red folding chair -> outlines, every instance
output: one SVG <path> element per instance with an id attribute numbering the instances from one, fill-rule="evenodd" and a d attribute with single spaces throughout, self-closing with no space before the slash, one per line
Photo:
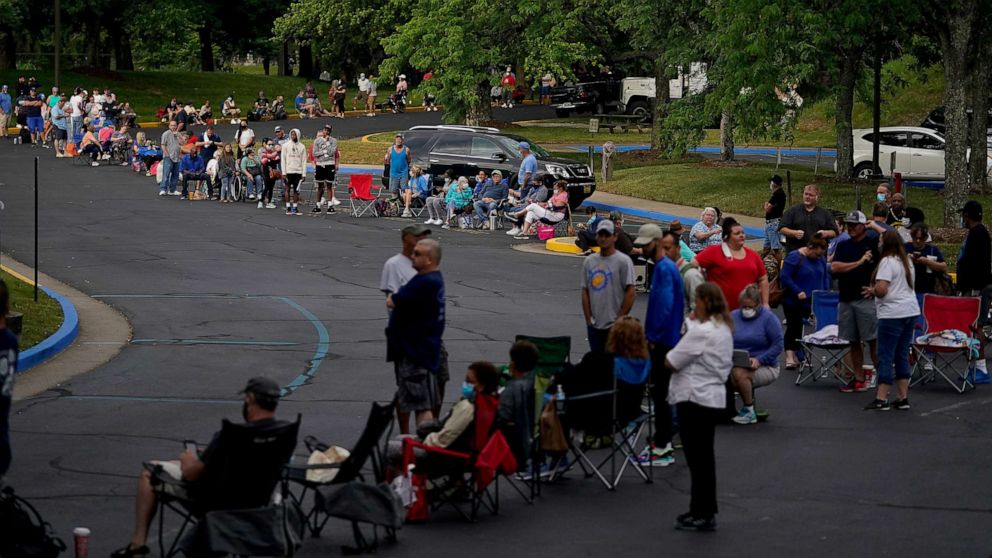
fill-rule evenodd
<path id="1" fill-rule="evenodd" d="M 952 344 L 936 342 L 933 338 L 924 343 L 914 341 L 913 349 L 916 359 L 913 369 L 911 385 L 924 384 L 938 380 L 938 376 L 950 384 L 959 394 L 970 388 L 974 389 L 973 377 L 974 363 L 979 358 L 980 350 L 977 328 L 981 300 L 977 297 L 955 297 L 926 294 L 923 299 L 922 313 L 926 324 L 926 334 L 931 335 L 950 330 L 956 330 L 964 333 L 966 337 L 962 342 Z M 963 358 L 967 367 L 962 371 L 954 367 L 955 363 Z"/>
<path id="2" fill-rule="evenodd" d="M 373 175 L 369 174 L 353 174 L 349 176 L 348 190 L 350 198 L 352 217 L 360 217 L 369 212 L 373 218 L 379 216 L 374 203 L 378 200 L 378 195 L 372 193 L 372 187 Z"/>
<path id="3" fill-rule="evenodd" d="M 455 471 L 460 474 L 452 475 L 453 483 L 440 483 L 427 494 L 430 511 L 435 511 L 446 505 L 452 506 L 468 521 L 475 522 L 482 507 L 497 515 L 499 508 L 498 481 L 500 476 L 507 478 L 517 470 L 517 463 L 509 446 L 499 429 L 494 428 L 499 400 L 497 396 L 477 394 L 475 404 L 475 417 L 469 452 L 461 452 L 428 446 L 412 438 L 404 438 L 404 470 L 409 470 L 409 464 L 416 464 L 415 449 L 420 449 L 435 458 L 450 460 L 451 467 L 445 467 L 444 471 Z M 458 497 L 460 489 L 467 492 L 469 508 L 467 512 Z"/>

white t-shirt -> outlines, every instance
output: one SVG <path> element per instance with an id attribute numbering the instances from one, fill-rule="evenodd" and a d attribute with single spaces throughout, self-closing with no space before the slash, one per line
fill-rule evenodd
<path id="1" fill-rule="evenodd" d="M 82 107 L 83 101 L 81 95 L 75 95 L 70 98 L 70 104 L 72 112 L 71 115 L 73 117 L 83 117 L 83 111 Z"/>
<path id="2" fill-rule="evenodd" d="M 880 260 L 876 274 L 876 280 L 883 280 L 889 282 L 887 294 L 883 297 L 876 297 L 877 318 L 882 319 L 890 319 L 905 318 L 920 315 L 920 310 L 914 289 L 910 288 L 906 278 L 905 270 L 898 256 L 888 256 Z M 915 271 L 911 263 L 908 269 L 915 282 Z"/>
<path id="3" fill-rule="evenodd" d="M 730 328 L 721 322 L 711 319 L 701 323 L 689 318 L 685 323 L 687 329 L 680 341 L 667 355 L 667 359 L 673 366 L 667 401 L 671 404 L 689 401 L 705 407 L 723 409 L 726 405 L 726 394 L 725 383 L 732 369 L 733 338 Z"/>
<path id="4" fill-rule="evenodd" d="M 253 130 L 250 128 L 246 128 L 240 131 L 239 136 L 238 134 L 239 145 L 242 149 L 247 148 L 255 137 Z"/>
<path id="5" fill-rule="evenodd" d="M 383 267 L 380 283 L 380 290 L 387 293 L 395 293 L 412 278 L 417 275 L 411 259 L 401 253 L 393 256 L 386 261 Z"/>

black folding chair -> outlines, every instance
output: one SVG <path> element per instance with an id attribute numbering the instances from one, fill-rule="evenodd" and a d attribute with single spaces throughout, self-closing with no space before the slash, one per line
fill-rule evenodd
<path id="1" fill-rule="evenodd" d="M 236 424 L 224 419 L 218 438 L 214 441 L 202 477 L 191 483 L 176 480 L 163 472 L 161 465 L 150 461 L 144 465 L 152 474 L 152 482 L 158 496 L 158 530 L 160 556 L 174 556 L 180 551 L 189 556 L 198 556 L 219 546 L 229 551 L 236 546 L 240 549 L 233 554 L 270 556 L 291 554 L 299 536 L 291 531 L 290 520 L 282 507 L 272 505 L 274 492 L 282 477 L 283 468 L 289 461 L 295 448 L 301 419 L 299 414 L 295 422 L 277 421 L 263 428 L 247 424 Z M 182 517 L 182 524 L 167 552 L 164 539 L 164 519 L 166 507 Z M 238 524 L 252 527 L 239 529 Z M 193 530 L 183 537 L 192 525 Z M 279 523 L 271 523 L 278 517 Z M 229 514 L 213 512 L 236 512 Z"/>
<path id="2" fill-rule="evenodd" d="M 318 537 L 331 516 L 326 514 L 325 497 L 331 492 L 322 492 L 321 489 L 356 481 L 366 481 L 362 471 L 367 461 L 371 460 L 372 476 L 375 483 L 385 482 L 385 453 L 382 440 L 388 440 L 395 410 L 395 402 L 385 405 L 373 402 L 364 430 L 347 458 L 340 463 L 320 464 L 290 464 L 285 467 L 286 496 L 305 518 L 305 525 L 314 537 Z M 338 469 L 337 473 L 332 480 L 325 482 L 308 481 L 306 473 L 311 470 Z M 312 437 L 306 437 L 305 443 L 309 452 L 327 450 L 329 446 Z M 314 495 L 311 510 L 305 511 L 306 498 L 312 491 Z M 299 494 L 294 494 L 289 488 L 290 483 L 303 487 Z"/>

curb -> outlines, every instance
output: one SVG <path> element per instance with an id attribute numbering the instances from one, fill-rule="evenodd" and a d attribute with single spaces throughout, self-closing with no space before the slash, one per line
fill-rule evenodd
<path id="1" fill-rule="evenodd" d="M 685 221 L 687 216 L 681 216 L 646 210 L 621 206 L 594 201 L 587 199 L 582 204 L 582 206 L 590 206 L 602 211 L 619 211 L 627 216 L 633 216 L 652 221 L 669 222 L 676 220 Z M 750 237 L 762 238 L 764 235 L 764 229 L 743 225 L 744 232 Z M 690 220 L 694 223 L 697 219 L 694 218 Z"/>
<path id="2" fill-rule="evenodd" d="M 18 375 L 44 362 L 57 355 L 70 346 L 77 337 L 79 332 L 79 321 L 77 312 L 74 305 L 67 298 L 44 286 L 38 287 L 51 297 L 59 302 L 63 313 L 63 323 L 57 331 L 43 341 L 19 354 L 17 370 Z"/>

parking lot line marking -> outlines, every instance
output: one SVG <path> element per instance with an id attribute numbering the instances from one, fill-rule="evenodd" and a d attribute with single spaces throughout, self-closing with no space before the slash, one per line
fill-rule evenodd
<path id="1" fill-rule="evenodd" d="M 229 340 L 197 339 L 134 339 L 129 343 L 133 344 L 168 345 L 227 345 L 250 346 L 294 346 L 302 344 L 297 342 L 279 341 Z"/>

